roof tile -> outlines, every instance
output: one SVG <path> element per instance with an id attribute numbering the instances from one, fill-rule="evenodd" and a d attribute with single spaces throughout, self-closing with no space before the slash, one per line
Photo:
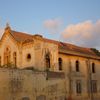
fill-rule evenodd
<path id="1" fill-rule="evenodd" d="M 12 31 L 11 32 L 11 33 L 17 41 L 24 41 L 29 40 L 33 40 L 33 39 L 32 35 L 20 32 Z"/>

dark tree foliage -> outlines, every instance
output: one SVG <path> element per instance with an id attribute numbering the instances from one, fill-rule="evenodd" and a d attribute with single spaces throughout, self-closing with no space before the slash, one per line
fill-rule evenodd
<path id="1" fill-rule="evenodd" d="M 95 48 L 91 48 L 92 51 L 98 56 L 100 56 L 100 54 L 99 50 L 98 50 Z"/>

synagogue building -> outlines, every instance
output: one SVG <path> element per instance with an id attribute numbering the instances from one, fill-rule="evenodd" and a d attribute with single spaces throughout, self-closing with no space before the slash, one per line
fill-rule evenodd
<path id="1" fill-rule="evenodd" d="M 81 47 L 71 44 L 49 39 L 46 38 L 41 35 L 37 34 L 34 35 L 21 32 L 13 31 L 9 25 L 7 25 L 3 34 L 0 41 L 0 100 L 100 100 L 100 57 L 93 49 L 89 48 Z"/>

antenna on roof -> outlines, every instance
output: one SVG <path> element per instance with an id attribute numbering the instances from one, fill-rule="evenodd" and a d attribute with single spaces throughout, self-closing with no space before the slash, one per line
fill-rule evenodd
<path id="1" fill-rule="evenodd" d="M 9 27 L 10 26 L 8 21 L 6 24 L 6 27 Z"/>

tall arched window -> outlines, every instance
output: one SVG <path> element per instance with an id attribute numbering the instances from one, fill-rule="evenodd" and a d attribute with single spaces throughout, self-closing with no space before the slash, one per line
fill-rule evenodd
<path id="1" fill-rule="evenodd" d="M 76 72 L 79 72 L 80 71 L 79 66 L 79 61 L 77 59 L 76 64 Z"/>
<path id="2" fill-rule="evenodd" d="M 13 54 L 13 57 L 14 65 L 17 66 L 17 55 L 15 51 Z"/>
<path id="3" fill-rule="evenodd" d="M 6 48 L 4 54 L 4 64 L 6 64 L 10 63 L 10 61 L 11 53 L 10 48 Z"/>
<path id="4" fill-rule="evenodd" d="M 95 73 L 95 63 L 92 63 L 92 73 Z"/>
<path id="5" fill-rule="evenodd" d="M 45 57 L 46 61 L 46 68 L 50 68 L 50 55 L 48 54 L 47 53 Z"/>
<path id="6" fill-rule="evenodd" d="M 0 67 L 1 65 L 1 55 L 0 57 Z"/>
<path id="7" fill-rule="evenodd" d="M 60 58 L 58 59 L 59 65 L 59 70 L 62 70 L 62 58 Z"/>

